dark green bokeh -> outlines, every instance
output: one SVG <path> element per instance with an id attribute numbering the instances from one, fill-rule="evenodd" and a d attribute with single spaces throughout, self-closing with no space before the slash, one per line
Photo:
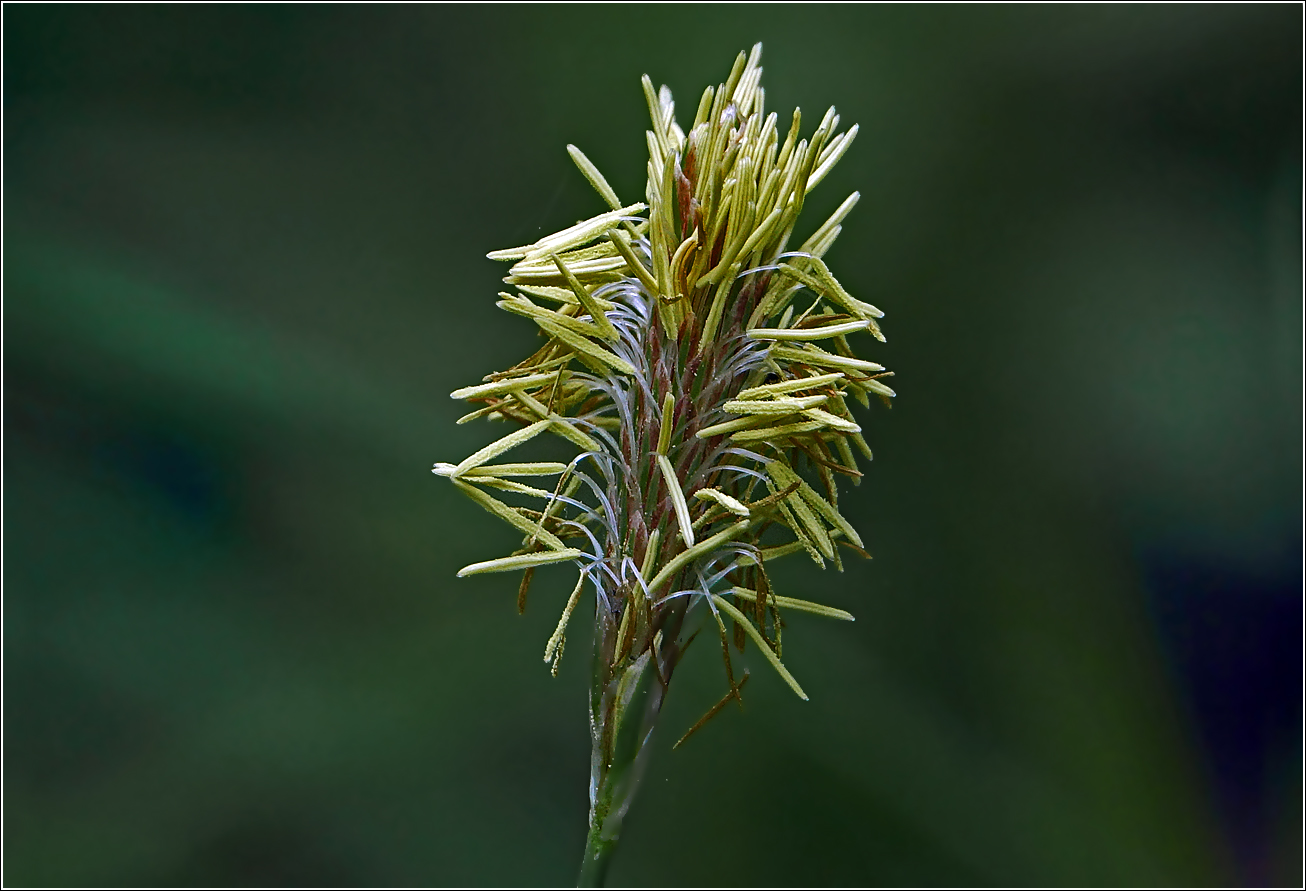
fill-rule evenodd
<path id="1" fill-rule="evenodd" d="M 768 107 L 807 109 L 810 128 L 828 103 L 863 128 L 854 149 L 808 203 L 811 228 L 854 188 L 864 196 L 829 260 L 852 292 L 886 309 L 888 344 L 872 356 L 896 371 L 897 405 L 865 415 L 877 461 L 843 503 L 876 559 L 823 575 L 797 557 L 777 573 L 782 591 L 851 608 L 856 625 L 792 618 L 784 658 L 813 698 L 801 703 L 754 657 L 747 711 L 727 710 L 679 752 L 668 746 L 726 687 L 711 646 L 692 651 L 672 687 L 663 739 L 612 870 L 614 884 L 1298 884 L 1301 880 L 1301 7 L 1210 7 L 6 7 L 4 12 L 5 884 L 571 884 L 583 842 L 588 762 L 583 634 L 553 680 L 539 657 L 570 584 L 565 570 L 541 570 L 526 617 L 514 616 L 515 579 L 453 577 L 459 565 L 508 551 L 513 535 L 427 471 L 490 440 L 445 394 L 527 354 L 531 326 L 493 308 L 502 268 L 482 257 L 602 209 L 562 150 L 580 144 L 628 201 L 644 191 L 642 72 L 675 90 L 683 120 L 740 49 L 764 40 Z"/>

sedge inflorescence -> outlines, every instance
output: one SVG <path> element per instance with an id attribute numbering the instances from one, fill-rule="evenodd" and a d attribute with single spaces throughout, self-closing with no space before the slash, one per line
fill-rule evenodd
<path id="1" fill-rule="evenodd" d="M 435 471 L 524 535 L 513 554 L 465 566 L 458 575 L 522 570 L 519 607 L 537 567 L 572 562 L 580 578 L 544 654 L 556 672 L 570 620 L 587 581 L 596 594 L 594 675 L 590 709 L 596 751 L 590 803 L 601 811 L 607 777 L 621 759 L 619 731 L 642 684 L 654 690 L 640 700 L 647 724 L 685 647 L 686 616 L 701 605 L 720 636 L 731 697 L 739 697 L 727 643 L 751 641 L 800 697 L 808 697 L 781 661 L 782 616 L 791 609 L 851 620 L 845 611 L 773 593 L 766 563 L 796 551 L 842 569 L 840 546 L 864 555 L 862 539 L 838 509 L 837 476 L 858 480 L 857 456 L 872 457 L 849 403 L 892 398 L 883 366 L 855 355 L 850 340 L 863 336 L 883 341 L 877 308 L 850 295 L 823 261 L 859 195 L 854 193 L 800 244 L 791 244 L 804 201 L 852 145 L 858 127 L 837 134 L 839 118 L 832 107 L 806 139 L 796 109 L 786 133 L 765 106 L 759 45 L 738 57 L 725 83 L 705 90 L 688 131 L 677 125 L 671 92 L 642 79 L 651 122 L 646 201 L 626 205 L 580 149 L 567 150 L 609 210 L 522 247 L 491 252 L 490 259 L 512 261 L 498 306 L 537 325 L 544 342 L 530 358 L 451 394 L 477 406 L 458 423 L 484 418 L 508 422 L 514 430 L 457 464 L 436 464 Z M 580 451 L 560 462 L 494 463 L 509 450 L 548 432 Z"/>

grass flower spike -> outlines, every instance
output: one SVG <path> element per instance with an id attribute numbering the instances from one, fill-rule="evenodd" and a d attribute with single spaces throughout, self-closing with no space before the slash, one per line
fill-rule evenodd
<path id="1" fill-rule="evenodd" d="M 759 45 L 738 57 L 725 83 L 704 90 L 689 128 L 678 125 L 671 93 L 642 78 L 649 113 L 647 190 L 642 202 L 624 203 L 581 150 L 568 145 L 571 158 L 610 209 L 530 244 L 487 255 L 511 263 L 498 306 L 537 325 L 543 345 L 523 362 L 451 394 L 475 406 L 459 423 L 481 418 L 508 424 L 512 431 L 456 464 L 436 464 L 433 470 L 523 535 L 517 551 L 463 567 L 459 575 L 522 570 L 519 610 L 536 569 L 563 562 L 578 569 L 578 580 L 543 654 L 555 674 L 583 591 L 595 592 L 595 634 L 590 701 L 592 744 L 589 830 L 581 883 L 599 883 L 648 756 L 650 738 L 675 669 L 701 619 L 719 636 L 728 692 L 707 717 L 741 694 L 729 651 L 752 642 L 788 686 L 804 700 L 808 696 L 782 660 L 781 634 L 789 611 L 852 620 L 843 610 L 775 594 L 766 572 L 769 561 L 802 552 L 819 566 L 842 568 L 841 549 L 865 556 L 862 539 L 839 510 L 837 476 L 859 481 L 856 456 L 872 457 L 849 403 L 892 398 L 884 367 L 853 352 L 856 341 L 882 340 L 879 309 L 849 294 L 823 260 L 859 197 L 855 192 L 800 244 L 792 244 L 805 199 L 852 145 L 858 127 L 841 132 L 832 107 L 805 138 L 797 109 L 786 126 L 765 107 Z M 501 464 L 510 450 L 546 433 L 565 441 L 563 461 Z"/>

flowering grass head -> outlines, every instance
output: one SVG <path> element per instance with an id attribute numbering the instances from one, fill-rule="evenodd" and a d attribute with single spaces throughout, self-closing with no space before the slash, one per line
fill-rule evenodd
<path id="1" fill-rule="evenodd" d="M 566 562 L 578 568 L 578 581 L 543 655 L 556 673 L 571 619 L 587 582 L 596 595 L 592 691 L 591 846 L 596 862 L 612 848 L 670 678 L 691 637 L 690 618 L 701 607 L 719 637 L 729 690 L 719 706 L 740 695 L 729 649 L 752 643 L 799 697 L 808 696 L 781 660 L 784 616 L 792 610 L 851 620 L 846 611 L 776 594 L 765 570 L 770 561 L 795 552 L 842 570 L 841 548 L 864 556 L 862 538 L 839 511 L 837 477 L 859 481 L 858 456 L 872 457 L 849 403 L 892 398 L 884 367 L 853 352 L 856 339 L 883 341 L 879 309 L 850 295 L 823 261 L 859 196 L 855 192 L 801 244 L 791 244 L 805 200 L 851 146 L 859 128 L 838 132 L 839 117 L 831 107 L 807 138 L 797 109 L 784 132 L 776 113 L 766 111 L 759 46 L 738 57 L 725 83 L 705 89 L 688 130 L 677 124 L 671 92 L 642 79 L 650 120 L 645 201 L 625 205 L 593 163 L 573 145 L 567 151 L 609 209 L 528 245 L 489 253 L 491 259 L 512 262 L 497 306 L 538 326 L 543 345 L 524 361 L 451 394 L 476 406 L 459 423 L 485 418 L 511 425 L 512 431 L 456 464 L 438 463 L 433 470 L 522 534 L 521 546 L 511 554 L 465 566 L 458 575 L 522 570 L 519 609 L 537 568 Z M 506 452 L 546 433 L 565 441 L 573 455 L 557 462 L 501 463 Z"/>

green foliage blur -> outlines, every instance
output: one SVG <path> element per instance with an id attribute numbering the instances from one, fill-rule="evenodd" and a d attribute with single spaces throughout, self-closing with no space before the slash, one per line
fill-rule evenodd
<path id="1" fill-rule="evenodd" d="M 562 148 L 579 144 L 627 201 L 643 196 L 645 112 L 638 76 L 671 86 L 683 122 L 739 51 L 762 39 L 768 109 L 803 108 L 808 132 L 829 103 L 862 128 L 855 147 L 807 203 L 810 231 L 854 188 L 864 196 L 828 260 L 852 293 L 885 309 L 888 344 L 868 354 L 897 372 L 895 406 L 863 415 L 876 461 L 842 503 L 875 557 L 836 574 L 792 558 L 777 569 L 778 592 L 849 608 L 855 625 L 793 615 L 784 637 L 786 662 L 813 698 L 801 703 L 754 653 L 745 711 L 729 708 L 674 754 L 669 745 L 727 689 L 715 645 L 692 649 L 672 687 L 659 746 L 610 878 L 621 885 L 1297 885 L 1301 883 L 1301 6 L 651 6 L 109 6 L 4 7 L 4 881 L 6 885 L 569 885 L 575 880 L 587 816 L 586 638 L 577 632 L 554 680 L 540 656 L 572 581 L 564 569 L 540 570 L 524 617 L 515 615 L 515 576 L 453 577 L 459 566 L 510 551 L 514 535 L 428 470 L 502 435 L 486 424 L 454 425 L 463 408 L 446 394 L 527 355 L 533 327 L 494 308 L 502 267 L 483 258 L 603 209 Z"/>

